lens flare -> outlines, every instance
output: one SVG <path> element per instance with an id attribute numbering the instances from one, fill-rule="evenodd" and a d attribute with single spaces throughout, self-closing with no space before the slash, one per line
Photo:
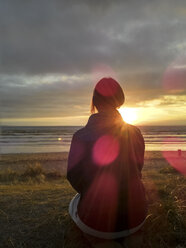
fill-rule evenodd
<path id="1" fill-rule="evenodd" d="M 113 174 L 107 172 L 103 173 L 102 173 L 96 177 L 95 178 L 86 193 L 82 199 L 82 203 L 79 206 L 79 214 L 80 218 L 84 219 L 85 224 L 87 220 L 87 225 L 90 225 L 91 222 L 91 228 L 95 228 L 99 225 L 100 230 L 110 232 L 114 231 L 115 226 L 116 224 L 116 220 L 118 205 L 118 186 L 117 181 Z M 85 210 L 83 206 L 86 206 L 86 212 Z M 95 204 L 95 202 L 99 203 L 100 204 Z"/>
<path id="2" fill-rule="evenodd" d="M 163 151 L 163 155 L 164 157 L 171 166 L 179 172 L 184 175 L 186 175 L 186 158 L 181 156 L 180 156 L 178 152 L 167 151 Z"/>
<path id="3" fill-rule="evenodd" d="M 96 164 L 100 166 L 104 166 L 109 164 L 113 162 L 117 157 L 119 152 L 119 144 L 118 142 L 113 136 L 109 135 L 104 135 L 99 138 L 94 145 L 93 150 L 93 160 Z"/>
<path id="4" fill-rule="evenodd" d="M 102 81 L 97 84 L 96 86 L 96 90 L 100 95 L 109 97 L 110 96 L 115 96 L 118 90 L 119 90 L 119 86 L 116 81 L 115 81 L 111 79 L 110 81 L 109 77 L 106 81 Z"/>
<path id="5" fill-rule="evenodd" d="M 181 173 L 185 175 L 186 175 L 186 158 L 183 156 L 182 155 L 181 149 L 179 149 L 179 144 L 181 144 L 181 139 L 173 137 L 169 137 L 169 138 L 164 139 L 163 143 L 164 143 L 163 147 L 164 145 L 163 153 L 162 151 L 163 156 L 172 167 Z M 170 143 L 174 143 L 177 147 L 177 151 L 166 151 L 166 145 Z"/>
<path id="6" fill-rule="evenodd" d="M 185 55 L 178 58 L 172 63 L 169 66 L 166 70 L 163 76 L 163 85 L 164 89 L 171 92 L 171 91 L 176 92 L 181 92 L 185 90 L 186 80 L 186 55 Z"/>
<path id="7" fill-rule="evenodd" d="M 114 72 L 113 68 L 106 64 L 100 63 L 99 63 L 95 65 L 94 66 L 92 69 L 92 78 L 93 84 L 96 84 L 101 78 L 106 77 L 111 77 L 116 79 L 117 77 L 115 71 Z"/>

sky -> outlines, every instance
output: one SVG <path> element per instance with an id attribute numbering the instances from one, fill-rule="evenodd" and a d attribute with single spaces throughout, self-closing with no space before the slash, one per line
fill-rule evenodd
<path id="1" fill-rule="evenodd" d="M 123 106 L 130 113 L 135 112 L 137 117 L 134 124 L 141 125 L 186 125 L 186 0 L 160 0 L 153 1 L 147 0 L 126 1 L 94 0 L 34 0 L 0 0 L 0 109 L 1 125 L 85 125 L 90 114 L 90 104 L 93 90 L 97 81 L 103 77 L 113 77 L 120 83 L 124 91 L 126 100 Z"/>

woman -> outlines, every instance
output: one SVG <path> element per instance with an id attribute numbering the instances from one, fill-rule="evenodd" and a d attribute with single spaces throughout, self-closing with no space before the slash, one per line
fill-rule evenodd
<path id="1" fill-rule="evenodd" d="M 117 109 L 123 104 L 125 99 L 123 91 L 119 84 L 112 78 L 103 78 L 97 84 L 94 90 L 92 101 L 92 113 L 85 127 L 79 130 L 74 134 L 69 155 L 67 177 L 72 186 L 78 193 L 72 200 L 69 207 L 69 212 L 72 218 L 79 228 L 85 233 L 101 239 L 117 239 L 125 237 L 138 231 L 144 223 L 147 213 L 147 207 L 144 188 L 141 179 L 141 172 L 144 160 L 144 140 L 139 129 L 124 122 Z"/>

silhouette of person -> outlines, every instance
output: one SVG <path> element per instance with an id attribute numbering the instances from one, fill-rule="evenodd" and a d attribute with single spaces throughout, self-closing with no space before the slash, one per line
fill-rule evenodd
<path id="1" fill-rule="evenodd" d="M 93 94 L 91 110 L 92 114 L 90 117 L 86 126 L 79 130 L 73 135 L 68 161 L 67 177 L 73 188 L 78 192 L 71 201 L 69 207 L 69 212 L 71 217 L 78 227 L 85 233 L 95 238 L 107 240 L 113 240 L 126 237 L 138 231 L 144 224 L 147 214 L 147 206 L 144 187 L 141 178 L 141 172 L 144 161 L 144 149 L 145 149 L 143 136 L 138 128 L 132 125 L 125 123 L 117 110 L 125 101 L 124 93 L 118 82 L 111 78 L 102 78 L 96 85 Z"/>

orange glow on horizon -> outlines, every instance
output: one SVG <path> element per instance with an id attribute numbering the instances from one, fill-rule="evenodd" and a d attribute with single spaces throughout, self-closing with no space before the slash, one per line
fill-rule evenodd
<path id="1" fill-rule="evenodd" d="M 124 121 L 130 124 L 136 124 L 138 119 L 138 112 L 137 114 L 138 110 L 136 108 L 132 108 L 124 107 L 126 108 L 122 108 L 118 109 L 118 110 L 122 117 Z"/>

